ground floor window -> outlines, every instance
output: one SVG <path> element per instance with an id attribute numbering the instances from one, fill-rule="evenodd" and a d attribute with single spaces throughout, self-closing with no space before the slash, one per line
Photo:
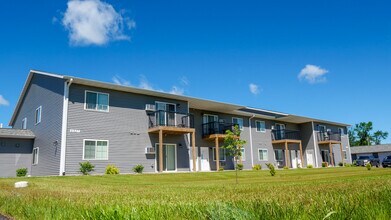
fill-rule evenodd
<path id="1" fill-rule="evenodd" d="M 37 147 L 38 148 L 34 148 L 33 151 L 33 159 L 32 163 L 33 165 L 37 165 L 38 163 L 39 152 L 39 148 Z"/>
<path id="2" fill-rule="evenodd" d="M 348 158 L 347 151 L 345 150 L 343 150 L 344 159 L 347 160 Z"/>
<path id="3" fill-rule="evenodd" d="M 242 161 L 245 161 L 246 159 L 245 148 L 241 148 L 241 157 Z"/>
<path id="4" fill-rule="evenodd" d="M 268 161 L 268 150 L 266 149 L 258 149 L 258 155 L 259 161 Z"/>
<path id="5" fill-rule="evenodd" d="M 106 140 L 84 140 L 84 152 L 83 159 L 86 160 L 107 160 L 108 158 L 108 141 Z"/>
<path id="6" fill-rule="evenodd" d="M 226 152 L 224 148 L 219 148 L 219 161 L 225 161 L 226 159 Z M 213 161 L 216 161 L 216 148 L 213 148 Z"/>

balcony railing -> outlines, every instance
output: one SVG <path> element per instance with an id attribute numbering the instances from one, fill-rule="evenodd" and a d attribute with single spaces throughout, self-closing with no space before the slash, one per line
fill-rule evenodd
<path id="1" fill-rule="evenodd" d="M 148 114 L 149 120 L 149 128 L 150 128 L 161 126 L 174 127 L 185 128 L 194 128 L 194 118 L 192 114 L 186 113 L 173 112 L 161 110 L 157 110 L 159 111 L 155 111 Z"/>
<path id="2" fill-rule="evenodd" d="M 215 121 L 216 122 L 211 122 L 202 124 L 202 131 L 203 137 L 214 134 L 225 134 L 227 130 L 233 131 L 235 124 Z"/>
<path id="3" fill-rule="evenodd" d="M 272 139 L 273 141 L 282 140 L 300 140 L 300 131 L 293 130 L 289 130 L 283 129 L 281 130 L 272 130 Z"/>
<path id="4" fill-rule="evenodd" d="M 326 132 L 318 132 L 317 135 L 318 142 L 325 141 L 341 141 L 341 134 L 338 132 L 334 132 L 328 131 Z"/>

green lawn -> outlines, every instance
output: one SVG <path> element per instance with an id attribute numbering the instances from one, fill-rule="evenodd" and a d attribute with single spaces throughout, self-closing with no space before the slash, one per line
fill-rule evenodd
<path id="1" fill-rule="evenodd" d="M 391 213 L 391 169 L 375 168 L 368 172 L 364 167 L 353 168 L 298 169 L 294 170 L 278 170 L 276 177 L 271 177 L 267 170 L 259 171 L 239 171 L 239 184 L 235 185 L 235 172 L 230 171 L 207 173 L 155 174 L 103 176 L 56 177 L 0 179 L 0 213 L 19 219 L 323 219 L 327 214 L 332 213 L 328 219 L 390 219 Z M 13 183 L 27 179 L 31 185 L 27 188 L 21 189 L 13 189 Z"/>

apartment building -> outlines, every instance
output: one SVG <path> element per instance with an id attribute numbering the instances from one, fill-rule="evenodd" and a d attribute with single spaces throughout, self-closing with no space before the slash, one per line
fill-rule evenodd
<path id="1" fill-rule="evenodd" d="M 261 164 L 264 168 L 266 163 L 272 163 L 279 167 L 287 166 L 292 168 L 305 167 L 310 164 L 315 167 L 320 167 L 322 162 L 326 162 L 331 166 L 343 162 L 351 163 L 350 150 L 347 134 L 347 124 L 225 103 L 101 82 L 76 77 L 31 70 L 25 84 L 10 122 L 11 129 L 0 129 L 0 176 L 14 176 L 16 168 L 27 167 L 31 176 L 62 175 L 79 175 L 79 162 L 89 161 L 95 165 L 95 174 L 103 174 L 107 165 L 113 164 L 120 168 L 121 173 L 131 173 L 131 168 L 138 164 L 143 164 L 145 172 L 214 171 L 222 167 L 226 170 L 234 169 L 233 158 L 227 156 L 222 148 L 226 130 L 232 130 L 234 125 L 238 125 L 242 131 L 241 138 L 247 142 L 242 151 L 242 162 L 245 169 L 250 169 L 256 164 Z"/>

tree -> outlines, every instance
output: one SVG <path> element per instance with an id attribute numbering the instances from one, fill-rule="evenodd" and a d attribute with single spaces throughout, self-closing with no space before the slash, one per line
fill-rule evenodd
<path id="1" fill-rule="evenodd" d="M 388 136 L 388 132 L 384 132 L 379 130 L 373 133 L 372 132 L 373 128 L 373 124 L 370 120 L 369 122 L 362 122 L 358 124 L 356 124 L 354 128 L 350 129 L 348 133 L 349 135 L 350 146 L 365 146 L 375 144 L 381 144 L 381 141 L 387 138 Z"/>
<path id="2" fill-rule="evenodd" d="M 246 141 L 240 139 L 241 131 L 238 125 L 235 125 L 233 131 L 228 130 L 226 131 L 226 135 L 224 139 L 224 146 L 222 146 L 226 151 L 226 155 L 229 156 L 234 157 L 235 161 L 236 179 L 236 183 L 238 183 L 238 159 L 242 157 L 242 152 L 241 150 L 244 144 L 246 144 Z"/>

